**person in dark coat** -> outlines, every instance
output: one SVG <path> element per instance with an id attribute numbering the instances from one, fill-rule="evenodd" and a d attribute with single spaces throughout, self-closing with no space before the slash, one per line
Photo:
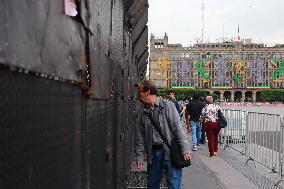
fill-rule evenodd
<path id="1" fill-rule="evenodd" d="M 204 103 L 200 101 L 199 96 L 198 94 L 193 94 L 193 100 L 186 105 L 186 120 L 188 120 L 188 116 L 190 116 L 189 122 L 190 124 L 192 136 L 193 151 L 197 151 L 199 147 L 200 143 L 201 135 L 201 126 L 199 120 L 201 113 L 202 110 L 204 106 Z"/>
<path id="2" fill-rule="evenodd" d="M 177 109 L 179 116 L 181 114 L 181 110 L 177 100 L 175 98 L 174 93 L 171 89 L 168 93 L 168 100 L 174 103 L 174 104 L 176 108 L 176 111 Z"/>

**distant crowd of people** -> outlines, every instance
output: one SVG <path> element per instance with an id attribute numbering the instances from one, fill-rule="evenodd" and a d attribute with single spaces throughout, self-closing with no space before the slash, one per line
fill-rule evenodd
<path id="1" fill-rule="evenodd" d="M 171 144 L 172 140 L 177 140 L 180 146 L 184 160 L 191 160 L 191 151 L 198 151 L 200 145 L 205 143 L 205 132 L 208 140 L 209 156 L 212 157 L 216 156 L 218 151 L 218 135 L 221 129 L 219 122 L 218 111 L 220 110 L 220 106 L 214 103 L 213 96 L 201 97 L 197 94 L 193 95 L 189 102 L 185 104 L 181 107 L 180 105 L 174 96 L 174 91 L 168 91 L 168 99 L 164 99 L 158 95 L 157 89 L 152 81 L 147 80 L 138 85 L 138 98 L 143 105 L 143 109 L 138 130 L 138 139 L 136 148 L 137 156 L 137 168 L 141 170 L 144 166 L 144 154 L 147 154 L 147 159 L 148 189 L 159 189 L 164 169 L 167 183 L 169 189 L 181 189 L 182 168 L 173 165 L 169 147 L 167 144 Z M 192 139 L 192 148 L 191 148 L 185 132 L 191 133 Z M 181 119 L 185 112 L 186 132 L 183 127 Z"/>

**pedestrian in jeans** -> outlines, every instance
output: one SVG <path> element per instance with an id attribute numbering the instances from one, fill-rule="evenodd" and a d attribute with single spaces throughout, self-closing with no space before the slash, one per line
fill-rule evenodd
<path id="1" fill-rule="evenodd" d="M 204 106 L 204 103 L 200 101 L 199 96 L 198 94 L 193 94 L 193 100 L 186 105 L 186 120 L 188 120 L 188 115 L 190 118 L 189 117 L 190 128 L 191 126 L 192 140 L 193 147 L 192 151 L 197 151 L 199 147 L 200 143 L 201 135 L 201 126 L 199 120 L 201 113 L 202 110 Z M 187 123 L 188 125 L 188 122 Z"/>
<path id="2" fill-rule="evenodd" d="M 171 164 L 169 150 L 167 146 L 163 141 L 161 137 L 155 129 L 150 119 L 149 114 L 151 114 L 153 118 L 158 121 L 162 131 L 170 144 L 172 140 L 175 137 L 181 145 L 185 160 L 190 160 L 190 150 L 186 135 L 182 128 L 182 125 L 178 113 L 173 103 L 169 101 L 157 96 L 157 90 L 152 81 L 147 80 L 141 83 L 138 87 L 138 96 L 140 101 L 144 106 L 139 125 L 136 150 L 137 154 L 137 160 L 136 164 L 138 169 L 142 169 L 144 165 L 144 151 L 147 155 L 147 159 L 148 189 L 160 189 L 160 184 L 163 174 L 163 169 L 165 171 L 167 184 L 169 189 L 181 189 L 182 168 L 173 167 Z"/>
<path id="3" fill-rule="evenodd" d="M 205 131 L 203 126 L 200 122 L 201 126 L 200 125 L 201 129 L 201 135 L 200 144 L 205 144 L 205 138 L 206 140 Z M 205 97 L 203 96 L 201 97 L 200 98 L 201 102 L 204 104 L 204 108 L 206 104 L 205 101 Z"/>
<path id="4" fill-rule="evenodd" d="M 221 129 L 219 124 L 218 111 L 220 108 L 220 106 L 218 105 L 213 104 L 213 97 L 211 96 L 207 96 L 206 99 L 207 104 L 202 110 L 202 112 L 200 118 L 200 122 L 203 123 L 204 130 L 205 130 L 208 141 L 208 146 L 210 155 L 208 156 L 213 157 L 217 155 L 218 147 L 218 135 Z"/>

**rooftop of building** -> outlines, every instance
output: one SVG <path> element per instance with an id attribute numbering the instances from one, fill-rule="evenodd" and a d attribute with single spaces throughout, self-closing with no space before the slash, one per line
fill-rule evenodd
<path id="1" fill-rule="evenodd" d="M 206 42 L 202 43 L 200 42 L 187 46 L 182 46 L 182 44 L 172 44 L 168 43 L 168 35 L 165 33 L 164 37 L 157 37 L 152 34 L 151 35 L 150 43 L 154 45 L 156 49 L 157 48 L 234 48 L 238 47 L 249 48 L 284 48 L 284 44 L 278 44 L 271 46 L 266 45 L 268 44 L 262 43 L 256 43 L 252 42 L 252 39 L 248 38 L 247 39 L 233 40 L 225 40 L 217 42 Z"/>

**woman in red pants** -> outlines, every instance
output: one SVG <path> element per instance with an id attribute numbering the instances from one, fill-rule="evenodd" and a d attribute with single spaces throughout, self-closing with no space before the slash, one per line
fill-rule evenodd
<path id="1" fill-rule="evenodd" d="M 218 147 L 218 135 L 221 129 L 219 123 L 218 115 L 218 111 L 220 108 L 220 106 L 218 105 L 213 104 L 213 97 L 211 96 L 207 96 L 206 99 L 207 104 L 202 110 L 200 117 L 200 122 L 201 122 L 206 133 L 207 138 L 208 140 L 208 144 L 210 155 L 210 157 L 213 157 L 217 155 Z"/>

